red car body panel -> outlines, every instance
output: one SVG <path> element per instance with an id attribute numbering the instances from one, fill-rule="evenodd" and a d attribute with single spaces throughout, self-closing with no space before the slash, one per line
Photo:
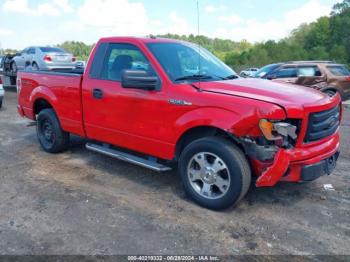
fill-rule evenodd
<path id="1" fill-rule="evenodd" d="M 329 109 L 341 103 L 339 95 L 331 98 L 317 91 L 303 87 L 281 84 L 263 80 L 242 79 L 227 81 L 192 83 L 203 91 L 199 91 L 187 84 L 173 84 L 159 63 L 147 48 L 145 43 L 161 41 L 171 42 L 174 40 L 126 38 L 104 38 L 99 41 L 90 56 L 84 75 L 49 74 L 30 72 L 18 72 L 19 100 L 18 110 L 20 115 L 35 120 L 35 104 L 39 99 L 43 99 L 52 105 L 64 130 L 74 134 L 125 148 L 167 160 L 173 160 L 176 155 L 176 146 L 182 136 L 192 128 L 203 127 L 215 127 L 231 134 L 235 137 L 262 137 L 258 124 L 261 119 L 282 120 L 289 118 L 303 119 L 298 141 L 293 149 L 282 149 L 276 154 L 275 161 L 265 162 L 250 158 L 253 171 L 258 178 L 256 186 L 273 186 L 279 181 L 296 182 L 300 180 L 300 169 L 303 165 L 316 163 L 339 151 L 339 133 L 316 142 L 304 144 L 304 139 L 307 128 L 309 114 Z M 137 46 L 152 64 L 162 82 L 161 91 L 151 91 L 123 88 L 119 82 L 92 79 L 89 74 L 94 56 L 100 43 L 128 43 Z M 93 99 L 92 90 L 97 87 L 104 91 L 104 99 L 100 100 Z M 185 106 L 180 106 L 168 102 L 172 99 L 190 102 Z M 288 176 L 283 176 L 289 168 Z"/>

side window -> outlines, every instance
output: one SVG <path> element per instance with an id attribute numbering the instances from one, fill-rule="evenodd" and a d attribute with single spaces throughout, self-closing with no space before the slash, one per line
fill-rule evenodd
<path id="1" fill-rule="evenodd" d="M 320 70 L 317 66 L 300 66 L 298 69 L 298 77 L 313 77 L 322 76 L 322 74 Z"/>
<path id="2" fill-rule="evenodd" d="M 29 54 L 35 54 L 35 48 L 29 48 L 28 53 Z"/>
<path id="3" fill-rule="evenodd" d="M 277 79 L 278 78 L 292 78 L 297 77 L 297 71 L 296 67 L 284 67 L 286 68 L 282 68 L 275 73 Z"/>
<path id="4" fill-rule="evenodd" d="M 121 81 L 121 75 L 124 70 L 135 70 L 146 71 L 150 75 L 156 75 L 150 63 L 140 50 L 136 46 L 129 44 L 113 44 L 115 43 L 109 45 L 109 47 L 107 50 L 105 58 L 103 62 L 101 75 L 101 79 L 115 81 Z"/>

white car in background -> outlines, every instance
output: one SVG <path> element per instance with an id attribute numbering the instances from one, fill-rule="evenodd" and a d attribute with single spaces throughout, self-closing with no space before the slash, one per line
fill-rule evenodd
<path id="1" fill-rule="evenodd" d="M 240 76 L 245 78 L 248 77 L 253 77 L 255 74 L 259 69 L 257 68 L 249 68 L 240 72 Z"/>
<path id="2" fill-rule="evenodd" d="M 0 75 L 0 109 L 2 106 L 4 96 L 4 92 L 2 78 Z"/>

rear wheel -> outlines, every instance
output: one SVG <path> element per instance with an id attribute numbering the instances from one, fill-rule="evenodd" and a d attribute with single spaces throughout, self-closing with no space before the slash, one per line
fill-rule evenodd
<path id="1" fill-rule="evenodd" d="M 246 158 L 242 151 L 235 145 L 222 138 L 214 137 L 209 137 L 195 141 L 186 147 L 181 155 L 179 163 L 179 173 L 186 192 L 196 203 L 204 207 L 215 210 L 225 209 L 239 202 L 244 197 L 248 190 L 251 182 L 251 172 L 250 167 Z"/>
<path id="2" fill-rule="evenodd" d="M 37 71 L 39 70 L 39 66 L 34 62 L 32 65 L 32 70 Z"/>
<path id="3" fill-rule="evenodd" d="M 42 147 L 46 152 L 53 153 L 58 153 L 63 151 L 68 148 L 69 140 L 69 133 L 63 131 L 61 127 L 58 119 L 55 113 L 52 109 L 43 109 L 39 114 L 37 118 L 37 134 L 39 142 Z"/>

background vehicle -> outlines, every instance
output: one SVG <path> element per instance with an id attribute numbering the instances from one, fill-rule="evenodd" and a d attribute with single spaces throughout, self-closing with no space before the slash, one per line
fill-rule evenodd
<path id="1" fill-rule="evenodd" d="M 3 71 L 3 68 L 4 56 L 0 56 L 0 75 Z"/>
<path id="2" fill-rule="evenodd" d="M 54 47 L 28 47 L 14 57 L 11 64 L 11 68 L 13 72 L 17 72 L 19 70 L 23 70 L 28 67 L 34 70 L 49 70 L 66 69 L 70 70 L 76 67 L 75 66 L 76 58 L 71 54 L 60 48 Z"/>
<path id="3" fill-rule="evenodd" d="M 1 70 L 0 72 L 0 76 L 2 76 L 2 83 L 4 88 L 8 88 L 13 89 L 15 90 L 16 86 L 16 82 L 17 72 L 13 72 L 11 68 L 12 60 L 15 55 L 13 54 L 6 54 L 2 59 L 2 61 L 0 65 Z"/>
<path id="4" fill-rule="evenodd" d="M 260 69 L 256 68 L 248 68 L 248 69 L 241 71 L 240 74 L 241 77 L 251 77 L 255 75 L 255 73 Z"/>
<path id="5" fill-rule="evenodd" d="M 257 78 L 261 78 L 266 79 L 266 75 L 272 72 L 281 66 L 284 63 L 278 63 L 274 64 L 270 64 L 263 67 L 256 72 L 252 77 Z"/>
<path id="6" fill-rule="evenodd" d="M 75 64 L 75 68 L 80 69 L 84 69 L 86 66 L 86 61 L 77 61 Z"/>
<path id="7" fill-rule="evenodd" d="M 343 101 L 350 99 L 350 70 L 344 65 L 338 64 L 328 61 L 301 61 L 299 62 L 291 62 L 279 64 L 268 65 L 265 69 L 258 72 L 256 76 L 259 77 L 259 72 L 261 78 L 272 80 L 285 82 L 310 87 L 326 93 L 332 96 L 338 92 L 341 96 Z"/>
<path id="8" fill-rule="evenodd" d="M 38 140 L 45 151 L 55 153 L 65 150 L 69 144 L 69 133 L 95 140 L 85 146 L 90 150 L 158 171 L 169 171 L 176 163 L 186 193 L 197 203 L 210 209 L 223 209 L 237 203 L 248 191 L 253 173 L 257 177 L 256 186 L 273 186 L 280 181 L 290 182 L 311 181 L 334 170 L 339 153 L 339 128 L 341 117 L 341 103 L 339 95 L 331 97 L 311 89 L 295 85 L 289 85 L 261 80 L 241 79 L 227 66 L 205 49 L 186 42 L 154 38 L 115 37 L 101 39 L 93 50 L 84 73 L 41 72 L 21 71 L 18 75 L 19 104 L 18 111 L 20 115 L 37 121 Z M 197 64 L 198 71 L 189 75 L 189 69 L 194 70 Z"/>
<path id="9" fill-rule="evenodd" d="M 0 108 L 2 107 L 4 95 L 4 91 L 3 86 L 2 77 L 0 74 Z"/>

